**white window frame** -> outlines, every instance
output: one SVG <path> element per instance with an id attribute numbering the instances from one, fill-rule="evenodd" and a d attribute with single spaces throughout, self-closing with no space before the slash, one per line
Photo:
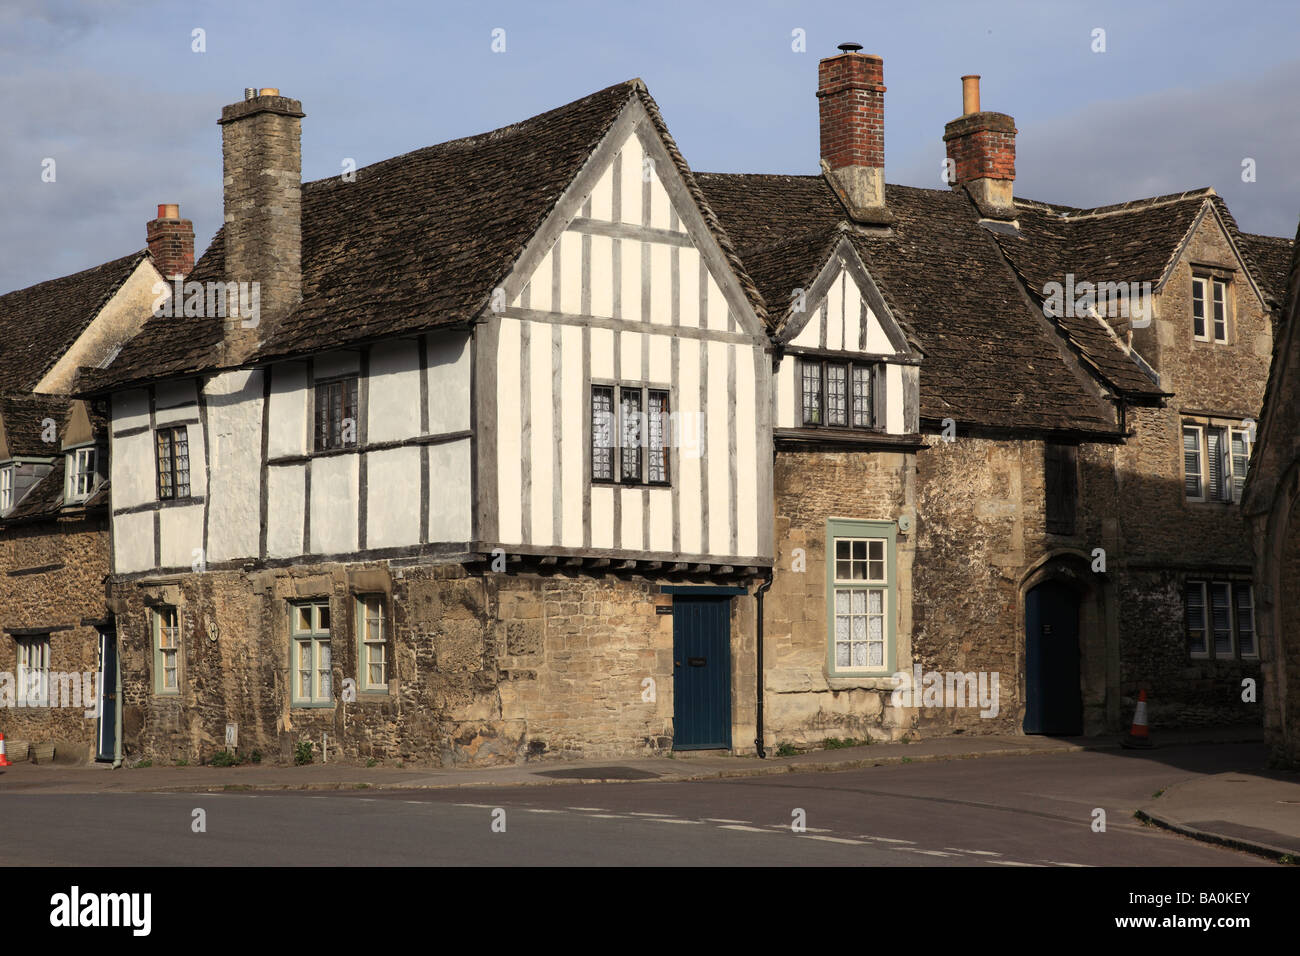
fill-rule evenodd
<path id="1" fill-rule="evenodd" d="M 362 692 L 387 694 L 391 677 L 392 656 L 386 620 L 384 595 L 365 595 L 357 597 L 358 652 L 358 689 Z M 371 681 L 371 667 L 376 665 L 381 668 L 382 682 Z M 372 623 L 378 623 L 378 634 L 372 630 Z M 377 651 L 378 659 L 373 656 Z"/>
<path id="2" fill-rule="evenodd" d="M 95 445 L 88 445 L 67 450 L 67 484 L 65 490 L 65 500 L 69 502 L 78 502 L 87 500 L 94 492 L 97 481 L 98 450 Z"/>
<path id="3" fill-rule="evenodd" d="M 17 638 L 18 680 L 18 700 L 20 706 L 31 707 L 48 707 L 50 703 L 49 687 L 50 667 L 50 635 L 44 634 Z M 30 693 L 34 688 L 35 694 Z"/>
<path id="4" fill-rule="evenodd" d="M 9 511 L 14 505 L 14 487 L 15 469 L 12 464 L 0 465 L 0 514 Z"/>
<path id="5" fill-rule="evenodd" d="M 155 694 L 161 696 L 174 696 L 180 693 L 182 657 L 182 630 L 180 610 L 173 605 L 154 607 L 151 614 L 155 665 Z M 171 683 L 167 682 L 169 671 L 171 675 Z"/>
<path id="6" fill-rule="evenodd" d="M 1180 433 L 1180 452 L 1183 462 L 1183 484 L 1185 500 L 1193 502 L 1218 503 L 1239 503 L 1249 464 L 1250 453 L 1249 430 L 1237 423 L 1213 419 L 1182 419 Z M 1215 497 L 1210 496 L 1210 479 L 1213 466 L 1209 448 L 1211 431 L 1220 433 L 1219 465 L 1220 495 Z M 1197 433 L 1196 460 L 1198 471 L 1194 473 L 1187 468 L 1186 433 L 1189 429 Z M 1233 452 L 1233 439 L 1240 436 L 1246 456 L 1240 467 Z M 1187 479 L 1194 476 L 1198 479 L 1199 495 L 1187 494 Z"/>
<path id="7" fill-rule="evenodd" d="M 832 636 L 831 661 L 834 672 L 840 674 L 879 670 L 886 667 L 889 661 L 889 624 L 891 611 L 889 577 L 889 539 L 883 537 L 838 535 L 832 538 L 832 551 L 828 558 L 832 565 L 832 592 L 829 613 L 832 617 Z M 873 665 L 870 661 L 871 636 L 871 620 L 879 618 L 881 660 Z M 853 577 L 853 565 L 859 562 L 851 555 L 855 542 L 864 544 L 865 577 Z M 839 640 L 840 595 L 847 598 L 848 642 Z M 852 659 L 853 643 L 866 643 L 867 661 L 856 665 Z M 841 577 L 840 544 L 847 544 L 849 548 L 849 577 Z M 853 619 L 865 618 L 864 630 L 865 642 L 853 641 Z M 840 663 L 839 647 L 848 644 L 848 663 Z M 859 614 L 853 607 L 853 595 L 862 594 L 862 610 Z M 880 611 L 871 611 L 873 593 L 880 596 Z M 880 576 L 872 575 L 872 566 L 878 559 L 880 566 Z M 872 558 L 873 545 L 880 545 L 880 559 Z"/>
<path id="8" fill-rule="evenodd" d="M 1193 338 L 1197 341 L 1209 342 L 1211 321 L 1210 316 L 1210 307 L 1209 282 L 1208 277 L 1200 276 L 1193 276 L 1191 297 Z M 1198 289 L 1199 291 L 1199 300 L 1202 306 L 1200 320 L 1202 330 L 1198 333 L 1195 306 L 1198 299 Z"/>
<path id="9" fill-rule="evenodd" d="M 1251 661 L 1259 659 L 1259 636 L 1255 623 L 1256 619 L 1253 583 L 1208 577 L 1203 579 L 1191 578 L 1184 582 L 1183 598 L 1184 610 L 1184 637 L 1189 638 L 1190 625 L 1187 592 L 1191 589 L 1199 590 L 1204 619 L 1202 627 L 1204 650 L 1196 651 L 1188 644 L 1189 658 L 1197 660 L 1240 660 Z M 1214 620 L 1213 592 L 1216 587 L 1227 588 L 1227 597 L 1229 650 L 1225 653 L 1219 653 L 1216 648 Z M 1252 651 L 1243 653 L 1241 646 L 1241 633 L 1243 629 L 1237 598 L 1238 587 L 1245 587 L 1249 596 L 1250 606 L 1250 625 L 1248 629 L 1251 636 Z"/>
<path id="10" fill-rule="evenodd" d="M 334 705 L 331 637 L 330 628 L 331 617 L 329 599 L 316 600 L 290 604 L 290 687 L 292 707 L 327 707 Z M 310 685 L 309 694 L 301 694 L 303 672 L 309 675 Z M 307 625 L 303 626 L 302 613 L 305 609 L 309 614 Z"/>
<path id="11" fill-rule="evenodd" d="M 1214 342 L 1224 344 L 1228 343 L 1229 313 L 1228 282 L 1220 278 L 1212 278 L 1210 282 L 1211 297 L 1210 301 L 1209 330 Z M 1223 314 L 1219 316 L 1220 309 Z"/>

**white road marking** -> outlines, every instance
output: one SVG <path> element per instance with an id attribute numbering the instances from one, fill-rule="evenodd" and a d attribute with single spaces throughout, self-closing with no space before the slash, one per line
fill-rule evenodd
<path id="1" fill-rule="evenodd" d="M 569 807 L 566 809 L 585 812 L 604 812 L 604 808 L 584 807 Z"/>
<path id="2" fill-rule="evenodd" d="M 827 836 L 819 835 L 808 835 L 807 839 L 817 840 L 842 844 L 861 845 L 865 845 L 865 841 Z"/>
<path id="3" fill-rule="evenodd" d="M 720 818 L 702 818 L 707 822 L 730 824 L 746 824 L 751 821 L 743 820 Z"/>
<path id="4" fill-rule="evenodd" d="M 720 827 L 721 829 L 770 834 L 774 831 L 764 828 L 740 825 L 725 825 Z"/>
<path id="5" fill-rule="evenodd" d="M 1077 868 L 1091 868 L 1091 865 L 1078 863 L 1074 863 L 1050 861 L 1044 861 L 1045 865 L 1050 865 Z"/>
<path id="6" fill-rule="evenodd" d="M 933 850 L 928 850 L 912 847 L 898 847 L 901 852 L 911 852 L 924 855 L 943 857 L 955 857 L 957 854 Z"/>
<path id="7" fill-rule="evenodd" d="M 556 814 L 563 813 L 564 811 L 556 809 L 524 808 L 524 812 L 544 814 Z"/>
<path id="8" fill-rule="evenodd" d="M 860 835 L 863 839 L 867 840 L 895 844 L 909 844 L 914 845 L 914 841 L 899 839 L 895 839 L 879 837 L 868 835 Z"/>
<path id="9" fill-rule="evenodd" d="M 1035 867 L 1040 864 L 1029 863 L 1017 861 L 1003 860 L 991 860 L 990 862 L 997 865 L 1002 865 L 1022 867 Z"/>
<path id="10" fill-rule="evenodd" d="M 943 849 L 961 853 L 984 856 L 1001 856 L 1002 854 L 993 851 L 973 850 L 969 850 L 958 848 L 946 847 Z"/>
<path id="11" fill-rule="evenodd" d="M 654 812 L 643 812 L 629 811 L 629 815 L 633 816 L 648 817 L 668 817 L 670 814 Z"/>
<path id="12" fill-rule="evenodd" d="M 628 816 L 621 814 L 599 813 L 597 814 L 589 814 L 588 818 L 613 819 L 626 819 Z"/>
<path id="13" fill-rule="evenodd" d="M 701 825 L 703 821 L 695 820 L 690 820 L 671 818 L 655 817 L 657 818 L 650 818 L 648 822 L 656 822 L 676 824 L 682 824 Z"/>
<path id="14" fill-rule="evenodd" d="M 472 803 L 455 803 L 453 806 L 479 808 L 488 808 L 495 809 L 495 805 Z"/>

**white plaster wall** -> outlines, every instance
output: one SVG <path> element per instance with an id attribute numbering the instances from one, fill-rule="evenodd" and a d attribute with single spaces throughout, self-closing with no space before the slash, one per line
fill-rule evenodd
<path id="1" fill-rule="evenodd" d="M 741 416 L 737 424 L 737 554 L 744 556 L 756 555 L 758 542 L 758 511 L 755 505 L 758 501 L 757 468 L 761 466 L 758 459 L 756 417 Z M 736 369 L 736 386 L 735 405 L 737 409 L 757 409 L 760 398 L 756 390 L 752 349 L 730 346 L 735 353 Z"/>
<path id="2" fill-rule="evenodd" d="M 258 556 L 260 531 L 260 472 L 262 403 L 264 372 L 260 370 L 241 370 L 221 374 L 209 381 L 204 389 L 210 452 L 211 473 L 207 488 L 208 528 L 208 563 Z"/>
<path id="3" fill-rule="evenodd" d="M 519 395 L 521 343 L 521 322 L 500 316 L 496 394 L 498 445 L 498 534 L 503 543 L 522 543 L 522 487 L 520 463 L 523 459 L 522 430 Z"/>
<path id="4" fill-rule="evenodd" d="M 776 404 L 776 427 L 794 427 L 796 423 L 795 418 L 795 369 L 797 362 L 793 357 L 787 357 L 781 363 L 776 374 L 776 385 L 777 389 Z"/>
<path id="5" fill-rule="evenodd" d="M 267 549 L 269 557 L 293 557 L 302 553 L 305 498 L 305 465 L 279 465 L 268 468 L 268 520 Z"/>
<path id="6" fill-rule="evenodd" d="M 902 366 L 891 364 L 886 367 L 886 422 L 887 432 L 891 434 L 902 434 L 906 432 L 903 410 Z"/>
<path id="7" fill-rule="evenodd" d="M 557 330 L 545 323 L 530 323 L 529 355 L 530 369 L 530 439 L 525 462 L 531 481 L 530 516 L 531 521 L 530 542 L 536 545 L 555 545 L 553 529 L 553 471 L 557 435 L 554 419 L 555 399 L 553 395 L 552 332 Z"/>
<path id="8" fill-rule="evenodd" d="M 154 516 L 152 512 L 139 512 L 130 514 L 114 516 L 113 523 L 114 569 L 118 573 L 131 573 L 151 569 L 154 563 Z"/>
<path id="9" fill-rule="evenodd" d="M 732 412 L 732 400 L 727 390 L 727 345 L 719 342 L 707 342 L 708 379 L 707 388 L 707 427 L 708 441 L 705 456 L 708 478 L 709 539 L 707 551 L 719 555 L 730 555 L 730 501 L 729 422 Z"/>
<path id="10" fill-rule="evenodd" d="M 110 460 L 112 505 L 114 509 L 132 508 L 156 500 L 154 436 L 151 430 L 111 440 Z M 152 557 L 152 543 L 149 551 Z"/>
<path id="11" fill-rule="evenodd" d="M 472 535 L 472 503 L 470 474 L 471 442 L 466 440 L 430 446 L 430 542 L 468 542 Z"/>
<path id="12" fill-rule="evenodd" d="M 118 393 L 112 396 L 113 431 L 120 431 L 149 425 L 149 404 L 147 390 L 138 389 Z"/>
<path id="13" fill-rule="evenodd" d="M 412 438 L 420 434 L 420 374 L 418 345 L 409 339 L 376 344 L 371 350 L 369 365 L 368 400 L 367 409 L 367 442 L 385 442 Z"/>
<path id="14" fill-rule="evenodd" d="M 566 326 L 560 329 L 563 351 L 562 355 L 561 418 L 563 432 L 562 447 L 562 518 L 561 545 L 568 548 L 580 548 L 583 544 L 583 519 L 586 498 L 583 491 L 585 478 L 583 466 L 585 434 L 584 423 L 584 402 L 582 372 L 582 340 L 581 329 L 575 326 Z"/>
<path id="15" fill-rule="evenodd" d="M 306 454 L 308 434 L 307 414 L 306 367 L 304 363 L 284 363 L 274 367 L 271 372 L 271 389 L 268 416 L 268 455 L 273 458 L 289 455 Z"/>
<path id="16" fill-rule="evenodd" d="M 347 454 L 314 459 L 312 463 L 311 484 L 311 552 L 317 554 L 337 554 L 357 551 L 359 484 L 357 455 Z"/>
<path id="17" fill-rule="evenodd" d="M 466 332 L 430 334 L 427 339 L 427 356 L 429 380 L 429 428 L 431 434 L 443 434 L 470 429 L 471 334 Z"/>
<path id="18" fill-rule="evenodd" d="M 688 441 L 697 447 L 680 447 L 678 457 L 680 475 L 673 480 L 679 482 L 679 504 L 680 546 L 684 553 L 701 553 L 705 547 L 702 538 L 701 516 L 702 512 L 701 476 L 709 445 L 713 438 L 712 434 L 701 434 L 697 424 L 700 411 L 699 390 L 699 355 L 700 341 L 682 338 L 679 342 L 679 373 L 678 389 L 684 444 Z"/>
<path id="19" fill-rule="evenodd" d="M 160 555 L 162 568 L 189 568 L 202 555 L 204 506 L 200 504 L 185 506 L 164 507 L 159 510 L 160 534 Z"/>
<path id="20" fill-rule="evenodd" d="M 358 352 L 352 351 L 335 351 L 314 356 L 313 363 L 313 377 L 318 380 L 343 375 L 358 374 L 360 369 L 360 356 Z"/>
<path id="21" fill-rule="evenodd" d="M 155 420 L 161 424 L 164 420 L 162 415 L 170 414 L 170 420 L 187 417 L 194 412 L 193 407 L 197 402 L 197 393 L 196 382 L 192 380 L 177 381 L 161 383 L 155 386 Z"/>
<path id="22" fill-rule="evenodd" d="M 415 545 L 419 543 L 421 513 L 420 502 L 420 448 L 411 446 L 367 454 L 367 549 L 376 549 Z"/>

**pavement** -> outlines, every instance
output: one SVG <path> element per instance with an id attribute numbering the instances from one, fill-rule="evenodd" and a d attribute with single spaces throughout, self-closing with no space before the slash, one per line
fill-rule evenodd
<path id="1" fill-rule="evenodd" d="M 581 783 L 693 781 L 797 773 L 845 771 L 878 766 L 988 757 L 1031 756 L 1120 749 L 1120 737 L 1078 738 L 1003 735 L 945 737 L 812 752 L 783 757 L 734 756 L 712 752 L 678 753 L 673 757 L 591 760 L 539 759 L 516 765 L 467 769 L 455 768 L 400 767 L 387 763 L 370 767 L 350 762 L 319 763 L 302 767 L 269 764 L 219 768 L 205 766 L 113 768 L 106 764 L 83 766 L 19 764 L 0 770 L 0 794 L 156 793 L 318 790 L 423 790 L 518 787 Z M 1171 783 L 1137 812 L 1140 819 L 1201 840 L 1290 861 L 1300 860 L 1300 774 L 1266 771 L 1249 766 L 1238 772 L 1186 777 Z M 1154 750 L 1125 752 L 1135 757 L 1159 761 L 1172 750 L 1199 744 L 1254 743 L 1262 739 L 1258 727 L 1230 727 L 1211 730 L 1161 732 Z"/>

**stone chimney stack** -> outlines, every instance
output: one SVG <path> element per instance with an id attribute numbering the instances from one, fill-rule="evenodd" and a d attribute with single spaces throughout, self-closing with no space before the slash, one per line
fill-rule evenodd
<path id="1" fill-rule="evenodd" d="M 279 95 L 278 88 L 245 89 L 245 100 L 223 107 L 220 121 L 223 144 L 225 281 L 257 284 L 258 313 L 251 319 L 244 315 L 226 319 L 227 360 L 242 361 L 253 351 L 267 329 L 289 313 L 301 300 L 301 119 L 304 115 L 299 101 Z"/>
<path id="2" fill-rule="evenodd" d="M 844 43 L 839 46 L 841 54 L 820 60 L 818 98 L 819 104 L 821 167 L 825 176 L 847 208 L 851 217 L 859 223 L 885 225 L 893 220 L 885 207 L 883 110 L 884 106 L 883 61 L 879 56 L 862 54 L 860 44 Z"/>
<path id="3" fill-rule="evenodd" d="M 157 209 L 157 218 L 146 224 L 147 245 L 156 266 L 165 278 L 184 277 L 192 270 L 194 263 L 194 234 L 192 221 L 180 218 L 178 204 L 158 204 Z"/>
<path id="4" fill-rule="evenodd" d="M 963 76 L 963 116 L 946 124 L 944 137 L 948 156 L 954 168 L 953 187 L 967 186 L 983 215 L 990 218 L 1009 220 L 1015 219 L 1012 184 L 1015 178 L 1015 138 L 1017 131 L 1012 117 L 1003 113 L 980 111 L 979 75 Z"/>

